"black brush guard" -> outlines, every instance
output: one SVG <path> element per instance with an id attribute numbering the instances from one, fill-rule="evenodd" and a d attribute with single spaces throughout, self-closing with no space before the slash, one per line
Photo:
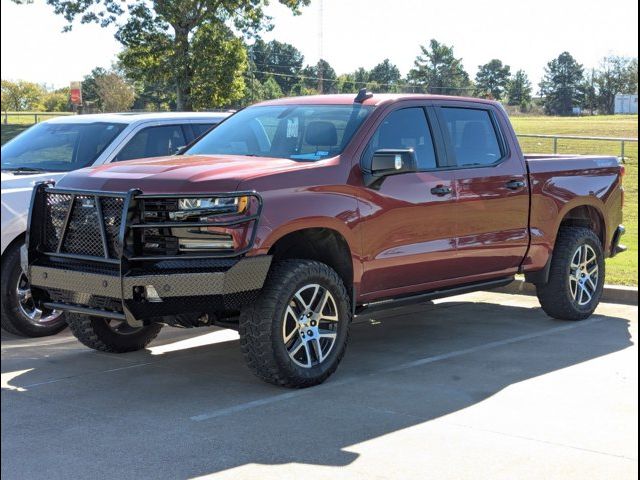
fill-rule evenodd
<path id="1" fill-rule="evenodd" d="M 135 188 L 126 193 L 91 191 L 57 188 L 51 183 L 38 183 L 33 190 L 25 245 L 22 251 L 22 266 L 31 283 L 33 299 L 41 307 L 121 320 L 140 327 L 149 319 L 190 314 L 234 312 L 253 300 L 263 285 L 271 263 L 271 257 L 266 255 L 250 257 L 244 256 L 253 246 L 262 209 L 262 198 L 255 192 L 161 194 L 146 194 Z M 136 248 L 136 229 L 145 228 L 233 227 L 244 224 L 252 226 L 249 238 L 241 250 L 152 256 L 140 254 L 140 248 Z M 249 197 L 255 201 L 256 211 L 238 218 L 212 223 L 184 221 L 144 222 L 140 216 L 142 199 L 171 199 L 184 197 L 192 198 Z M 56 203 L 50 200 L 55 195 Z"/>

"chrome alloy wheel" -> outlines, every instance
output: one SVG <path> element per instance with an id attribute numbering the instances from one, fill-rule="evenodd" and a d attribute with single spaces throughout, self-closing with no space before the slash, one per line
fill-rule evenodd
<path id="1" fill-rule="evenodd" d="M 304 368 L 311 368 L 320 364 L 328 357 L 336 342 L 339 317 L 336 301 L 331 293 L 325 288 L 317 284 L 309 284 L 299 289 L 293 296 L 289 302 L 285 312 L 282 332 L 284 344 L 289 356 L 294 363 Z"/>
<path id="2" fill-rule="evenodd" d="M 571 294 L 574 301 L 580 306 L 587 305 L 592 299 L 596 292 L 598 287 L 599 275 L 598 259 L 595 251 L 589 244 L 585 244 L 578 247 L 573 256 L 571 262 L 569 276 L 569 282 Z"/>
<path id="3" fill-rule="evenodd" d="M 36 326 L 47 326 L 59 320 L 59 319 L 63 312 L 56 310 L 44 311 L 36 307 L 32 297 L 30 287 L 27 278 L 24 274 L 20 274 L 16 287 L 16 295 L 20 312 L 28 322 Z"/>

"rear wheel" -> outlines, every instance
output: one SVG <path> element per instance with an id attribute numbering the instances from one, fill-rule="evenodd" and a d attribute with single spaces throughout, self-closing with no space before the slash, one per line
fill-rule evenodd
<path id="1" fill-rule="evenodd" d="M 42 337 L 56 334 L 66 327 L 65 315 L 59 311 L 37 308 L 32 298 L 29 283 L 21 268 L 20 261 L 19 245 L 13 245 L 6 253 L 2 262 L 1 283 L 1 325 L 4 330 L 12 334 L 29 337 Z"/>
<path id="2" fill-rule="evenodd" d="M 87 347 L 104 352 L 119 353 L 131 352 L 143 349 L 157 336 L 163 326 L 157 323 L 140 327 L 131 327 L 126 322 L 78 314 L 69 313 L 67 319 L 70 329 L 76 338 Z"/>
<path id="3" fill-rule="evenodd" d="M 257 301 L 244 309 L 241 314 L 239 327 L 242 351 L 249 366 L 258 377 L 270 383 L 297 388 L 313 386 L 323 382 L 336 370 L 345 352 L 351 318 L 350 302 L 344 284 L 336 272 L 326 265 L 318 262 L 305 260 L 287 260 L 273 266 L 266 283 Z"/>
<path id="4" fill-rule="evenodd" d="M 604 284 L 605 272 L 604 254 L 600 241 L 592 230 L 579 227 L 562 227 L 559 233 L 551 262 L 551 267 L 548 284 L 542 285 L 537 285 L 537 294 L 543 309 L 550 316 L 558 319 L 571 320 L 582 320 L 588 318 L 595 310 L 600 300 Z"/>

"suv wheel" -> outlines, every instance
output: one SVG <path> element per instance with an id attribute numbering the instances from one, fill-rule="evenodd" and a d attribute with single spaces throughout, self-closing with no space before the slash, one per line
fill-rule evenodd
<path id="1" fill-rule="evenodd" d="M 322 383 L 336 370 L 345 352 L 348 339 L 351 316 L 350 302 L 345 286 L 336 272 L 326 265 L 318 262 L 305 260 L 286 260 L 273 266 L 266 283 L 257 301 L 242 310 L 239 327 L 242 351 L 249 366 L 258 377 L 270 383 L 295 388 L 308 387 Z"/>
<path id="2" fill-rule="evenodd" d="M 588 318 L 595 310 L 601 297 L 604 284 L 605 268 L 603 251 L 600 241 L 592 230 L 579 227 L 564 227 L 560 229 L 552 257 L 549 281 L 546 285 L 537 285 L 537 294 L 543 310 L 550 316 L 554 318 L 568 320 L 582 320 Z"/>
<path id="3" fill-rule="evenodd" d="M 143 349 L 157 336 L 163 326 L 159 322 L 140 327 L 131 327 L 126 322 L 72 313 L 67 313 L 67 319 L 70 329 L 76 338 L 87 347 L 101 351 L 115 353 L 122 353 L 136 351 Z"/>
<path id="4" fill-rule="evenodd" d="M 63 313 L 55 310 L 42 310 L 36 307 L 33 301 L 28 281 L 21 268 L 19 245 L 15 245 L 8 250 L 2 262 L 1 281 L 1 325 L 3 330 L 16 335 L 30 337 L 42 337 L 56 334 L 66 327 L 66 321 Z"/>

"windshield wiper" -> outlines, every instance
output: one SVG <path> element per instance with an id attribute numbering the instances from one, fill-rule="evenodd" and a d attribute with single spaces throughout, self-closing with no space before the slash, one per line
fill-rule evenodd
<path id="1" fill-rule="evenodd" d="M 40 173 L 47 172 L 50 170 L 40 168 L 28 167 L 15 167 L 11 168 L 2 168 L 3 171 L 6 171 L 18 173 Z"/>

